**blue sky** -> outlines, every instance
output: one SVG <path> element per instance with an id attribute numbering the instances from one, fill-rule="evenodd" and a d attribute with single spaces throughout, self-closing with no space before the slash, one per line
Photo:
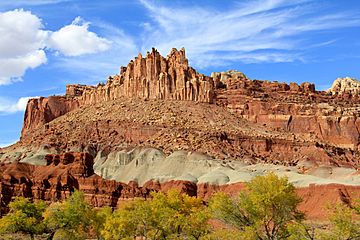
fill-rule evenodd
<path id="1" fill-rule="evenodd" d="M 360 2 L 356 0 L 339 1 L 283 0 L 258 0 L 221 1 L 189 0 L 167 1 L 137 0 L 131 1 L 109 0 L 97 1 L 91 0 L 0 0 L 0 147 L 15 142 L 19 138 L 26 102 L 29 97 L 45 96 L 64 93 L 66 83 L 95 84 L 118 72 L 120 66 L 125 65 L 139 52 L 145 53 L 153 47 L 157 48 L 163 55 L 167 55 L 172 47 L 180 48 L 185 47 L 190 64 L 202 73 L 209 74 L 213 71 L 221 71 L 231 69 L 240 70 L 253 79 L 265 79 L 283 82 L 314 82 L 320 90 L 327 89 L 335 78 L 348 76 L 360 79 Z"/>

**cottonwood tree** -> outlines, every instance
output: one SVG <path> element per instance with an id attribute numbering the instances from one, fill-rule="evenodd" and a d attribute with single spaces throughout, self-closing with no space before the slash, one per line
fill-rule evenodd
<path id="1" fill-rule="evenodd" d="M 248 183 L 245 191 L 241 192 L 237 197 L 233 198 L 223 193 L 216 194 L 210 201 L 210 207 L 214 217 L 220 220 L 243 233 L 245 240 L 249 235 L 249 238 L 258 239 L 287 239 L 290 235 L 287 226 L 295 221 L 301 221 L 305 216 L 296 209 L 301 200 L 295 193 L 295 187 L 287 181 L 287 177 L 280 178 L 273 173 L 263 176 L 258 176 Z"/>
<path id="2" fill-rule="evenodd" d="M 146 239 L 199 239 L 209 231 L 208 221 L 210 216 L 205 207 L 201 199 L 182 194 L 175 190 L 171 190 L 166 194 L 160 192 L 152 194 L 153 199 L 145 201 L 143 200 L 136 200 L 119 209 L 114 212 L 113 216 L 108 218 L 104 226 L 103 235 L 105 239 L 134 239 L 134 237 L 142 237 Z"/>
<path id="3" fill-rule="evenodd" d="M 53 203 L 48 207 L 44 213 L 44 220 L 48 230 L 51 232 L 51 236 L 58 239 L 84 239 L 88 232 L 91 227 L 93 216 L 94 218 L 94 212 L 91 206 L 85 201 L 83 193 L 79 191 L 75 190 L 73 194 L 69 198 L 62 202 L 57 202 Z"/>
<path id="4" fill-rule="evenodd" d="M 0 219 L 0 233 L 20 233 L 29 234 L 31 239 L 34 239 L 34 234 L 40 234 L 44 232 L 45 228 L 42 215 L 47 205 L 42 201 L 34 202 L 27 198 L 21 197 L 15 197 L 9 204 L 9 208 L 10 210 L 8 214 Z"/>
<path id="5" fill-rule="evenodd" d="M 106 220 L 112 216 L 112 209 L 113 208 L 105 206 L 107 207 L 103 207 L 95 209 L 94 208 L 91 224 L 91 229 L 93 230 L 97 237 L 97 239 L 104 239 L 101 233 L 104 229 Z"/>
<path id="6" fill-rule="evenodd" d="M 337 204 L 336 206 L 332 206 L 330 211 L 331 211 L 329 219 L 331 223 L 331 227 L 329 232 L 321 234 L 321 239 L 338 240 L 345 240 L 360 239 L 360 199 L 351 207 L 344 204 Z"/>

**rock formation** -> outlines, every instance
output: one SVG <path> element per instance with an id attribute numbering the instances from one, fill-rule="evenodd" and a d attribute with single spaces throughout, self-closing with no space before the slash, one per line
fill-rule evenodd
<path id="1" fill-rule="evenodd" d="M 67 85 L 65 96 L 44 98 L 30 100 L 26 110 L 22 134 L 22 143 L 31 144 L 37 148 L 47 145 L 55 147 L 57 152 L 67 150 L 79 150 L 95 142 L 100 150 L 107 145 L 111 136 L 110 148 L 125 143 L 131 146 L 151 144 L 168 152 L 180 147 L 196 151 L 202 151 L 219 158 L 248 156 L 256 162 L 261 161 L 295 164 L 301 158 L 326 162 L 333 161 L 341 165 L 357 166 L 360 146 L 360 122 L 358 118 L 360 110 L 355 98 L 350 100 L 338 91 L 332 94 L 315 90 L 315 85 L 307 82 L 301 84 L 251 80 L 242 73 L 235 70 L 212 74 L 211 78 L 198 73 L 188 65 L 184 49 L 178 51 L 174 48 L 165 59 L 155 49 L 143 58 L 140 54 L 125 67 L 121 68 L 120 74 L 110 77 L 106 83 L 97 86 Z M 59 125 L 52 126 L 47 123 L 82 106 L 81 112 L 96 104 L 102 107 L 91 110 L 85 119 L 76 117 Z M 230 117 L 229 113 L 246 122 L 245 130 L 233 131 L 224 128 L 229 122 Z M 187 137 L 174 139 L 171 132 L 174 125 Z M 219 116 L 215 121 L 204 111 L 212 111 Z M 135 113 L 136 108 L 146 110 L 146 117 Z M 205 103 L 203 106 L 185 103 L 186 100 Z M 195 144 L 199 130 L 204 133 L 200 142 Z M 254 123 L 252 133 L 248 133 L 249 123 Z M 172 109 L 172 113 L 162 109 L 169 102 L 167 109 Z M 262 134 L 268 130 L 272 135 Z M 201 141 L 214 146 L 200 144 Z M 234 127 L 239 125 L 233 120 Z M 128 111 L 123 116 L 121 111 Z M 339 152 L 346 154 L 340 157 Z M 265 129 L 260 131 L 259 125 Z M 183 102 L 178 105 L 177 100 Z M 173 109 L 174 104 L 178 109 Z"/>
<path id="2" fill-rule="evenodd" d="M 214 91 L 213 82 L 211 78 L 198 73 L 188 65 L 188 61 L 185 56 L 185 49 L 178 51 L 174 48 L 166 58 L 163 57 L 153 48 L 151 53 L 148 52 L 145 58 L 140 54 L 125 67 L 122 67 L 120 74 L 110 77 L 105 85 L 100 85 L 96 88 L 92 88 L 84 87 L 81 95 L 78 99 L 82 105 L 93 104 L 99 102 L 113 100 L 122 97 L 149 99 L 182 100 L 205 102 L 212 103 L 214 99 Z M 67 95 L 73 94 L 69 91 Z M 73 87 L 68 86 L 69 90 Z"/>
<path id="3" fill-rule="evenodd" d="M 334 95 L 349 94 L 347 95 L 355 96 L 359 95 L 360 91 L 360 81 L 356 80 L 358 79 L 347 77 L 343 78 L 337 78 L 333 83 L 331 87 L 328 91 L 329 92 Z"/>
<path id="4" fill-rule="evenodd" d="M 189 66 L 185 54 L 185 49 L 178 50 L 172 49 L 169 55 L 165 58 L 160 55 L 158 51 L 153 48 L 150 54 L 149 51 L 144 59 L 140 54 L 125 67 L 121 67 L 120 74 L 110 77 L 106 84 L 100 84 L 96 87 L 83 85 L 66 85 L 66 98 L 58 97 L 47 100 L 43 98 L 39 100 L 30 100 L 26 110 L 23 128 L 22 135 L 80 106 L 118 99 L 122 97 L 148 99 L 173 100 L 194 101 L 212 103 L 215 97 L 214 92 L 214 84 L 212 78 L 203 75 L 198 73 L 194 69 Z"/>
<path id="5" fill-rule="evenodd" d="M 213 72 L 210 78 L 198 73 L 188 65 L 188 61 L 185 56 L 185 49 L 178 51 L 174 48 L 165 59 L 153 48 L 144 59 L 140 54 L 125 67 L 121 67 L 120 74 L 110 77 L 106 84 L 100 84 L 96 87 L 83 85 L 67 85 L 65 97 L 54 97 L 35 99 L 30 100 L 26 109 L 22 133 L 22 137 L 30 131 L 38 128 L 58 117 L 82 106 L 115 100 L 120 98 L 158 100 L 185 100 L 209 103 L 225 106 L 228 110 L 249 121 L 277 129 L 282 129 L 294 133 L 301 133 L 313 136 L 324 143 L 344 148 L 356 149 L 360 148 L 360 121 L 358 117 L 360 110 L 356 102 L 359 82 L 351 78 L 337 79 L 330 90 L 332 95 L 314 90 L 316 85 L 306 82 L 301 84 L 293 83 L 288 84 L 268 81 L 251 80 L 242 73 L 235 70 L 219 73 Z M 354 95 L 353 100 L 349 102 L 349 95 Z"/>
<path id="6" fill-rule="evenodd" d="M 360 119 L 358 118 L 360 111 L 360 107 L 355 98 L 350 100 L 342 94 L 329 95 L 327 92 L 315 91 L 315 85 L 307 82 L 300 85 L 293 83 L 288 84 L 275 82 L 252 80 L 245 78 L 239 78 L 237 74 L 235 76 L 226 78 L 229 86 L 216 91 L 217 99 L 217 103 L 226 107 L 228 110 L 249 121 L 270 127 L 274 129 L 280 129 L 297 134 L 305 134 L 318 140 L 338 147 L 356 150 L 360 149 Z"/>
<path id="7" fill-rule="evenodd" d="M 71 98 L 71 99 L 65 97 L 59 96 L 51 96 L 47 98 L 43 97 L 31 99 L 28 101 L 25 113 L 22 131 L 21 134 L 23 135 L 32 130 L 36 129 L 53 120 L 54 119 L 59 117 L 79 107 L 79 104 L 77 100 Z"/>

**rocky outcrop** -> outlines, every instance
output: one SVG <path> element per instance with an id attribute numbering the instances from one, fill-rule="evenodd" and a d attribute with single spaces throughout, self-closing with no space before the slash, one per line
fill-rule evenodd
<path id="1" fill-rule="evenodd" d="M 96 89 L 96 87 L 95 86 L 91 86 L 78 84 L 70 84 L 66 85 L 66 91 L 65 96 L 70 97 L 81 97 L 83 95 L 84 91 L 91 91 Z"/>
<path id="2" fill-rule="evenodd" d="M 347 77 L 343 78 L 337 78 L 333 83 L 331 87 L 328 91 L 329 92 L 334 95 L 340 95 L 344 94 L 352 96 L 356 96 L 359 95 L 360 91 L 360 81 L 356 80 L 358 79 Z"/>
<path id="3" fill-rule="evenodd" d="M 303 210 L 313 209 L 313 205 L 329 198 L 331 202 L 351 202 L 360 192 L 358 185 L 358 171 L 360 164 L 360 106 L 357 102 L 357 85 L 345 83 L 334 84 L 333 92 L 316 91 L 315 85 L 307 82 L 301 84 L 251 80 L 242 73 L 235 70 L 212 74 L 210 78 L 198 73 L 188 65 L 184 50 L 173 49 L 165 59 L 154 49 L 144 57 L 139 55 L 125 67 L 121 67 L 119 74 L 110 77 L 106 83 L 97 86 L 67 85 L 65 96 L 34 99 L 30 100 L 26 109 L 21 141 L 8 148 L 0 149 L 0 189 L 6 205 L 14 194 L 53 202 L 64 199 L 76 188 L 85 192 L 88 201 L 95 206 L 117 206 L 134 197 L 149 198 L 151 191 L 165 191 L 176 188 L 190 195 L 203 197 L 206 201 L 214 192 L 223 191 L 234 195 L 245 188 L 243 182 L 269 171 L 288 176 L 300 188 L 298 192 L 304 199 Z M 324 212 L 309 211 L 315 217 L 323 216 Z M 321 185 L 305 187 L 314 182 Z"/>
<path id="4" fill-rule="evenodd" d="M 68 152 L 64 154 L 50 154 L 46 156 L 47 166 L 37 166 L 24 163 L 0 164 L 0 191 L 2 195 L 0 208 L 6 206 L 11 200 L 13 196 L 22 196 L 34 199 L 40 199 L 51 202 L 67 199 L 74 190 L 78 189 L 84 192 L 87 200 L 91 204 L 96 207 L 106 206 L 117 207 L 127 200 L 133 199 L 136 197 L 145 198 L 149 198 L 152 191 L 167 191 L 174 188 L 182 192 L 193 196 L 197 196 L 197 187 L 195 183 L 184 181 L 169 181 L 161 184 L 156 181 L 148 181 L 144 184 L 140 186 L 136 181 L 131 181 L 127 183 L 117 182 L 113 180 L 106 180 L 95 174 L 93 170 L 93 159 L 91 155 L 83 153 Z"/>
<path id="5" fill-rule="evenodd" d="M 163 101 L 151 100 L 147 101 L 131 99 L 118 99 L 116 100 L 102 103 L 75 110 L 49 123 L 44 127 L 23 138 L 12 150 L 5 150 L 0 160 L 10 161 L 10 157 L 19 161 L 32 162 L 25 160 L 35 154 L 43 146 L 49 146 L 52 152 L 62 153 L 68 151 L 89 151 L 94 156 L 101 151 L 110 152 L 116 152 L 123 149 L 141 146 L 159 148 L 167 154 L 179 150 L 194 151 L 204 153 L 214 158 L 221 159 L 245 160 L 250 163 L 257 163 L 262 162 L 286 165 L 295 165 L 304 160 L 308 160 L 317 164 L 336 164 L 340 166 L 351 166 L 356 168 L 359 163 L 359 152 L 326 144 L 315 138 L 307 135 L 261 125 L 241 118 L 236 112 L 232 113 L 224 107 L 212 104 L 175 101 Z M 20 151 L 23 147 L 27 148 L 27 152 Z"/>
<path id="6" fill-rule="evenodd" d="M 79 107 L 79 102 L 75 99 L 59 96 L 51 96 L 47 98 L 42 97 L 38 98 L 30 99 L 27 104 L 24 117 L 23 126 L 21 134 L 23 136 L 28 132 L 32 130 L 36 129 L 53 120 L 54 119 L 59 117 Z"/>
<path id="7" fill-rule="evenodd" d="M 34 99 L 30 100 L 25 113 L 22 136 L 69 112 L 82 106 L 112 101 L 120 98 L 150 100 L 180 100 L 213 103 L 222 106 L 239 117 L 258 124 L 274 129 L 287 131 L 296 134 L 304 134 L 322 143 L 355 150 L 360 150 L 360 121 L 358 117 L 360 113 L 360 107 L 357 102 L 360 83 L 356 80 L 351 78 L 338 78 L 328 92 L 315 91 L 315 85 L 307 82 L 301 84 L 251 80 L 241 72 L 234 70 L 218 73 L 214 72 L 208 77 L 198 73 L 188 65 L 184 49 L 178 51 L 174 48 L 166 58 L 161 56 L 154 48 L 145 57 L 140 54 L 125 67 L 121 67 L 119 74 L 110 77 L 106 83 L 97 86 L 75 85 L 66 85 L 66 96 Z"/>
<path id="8" fill-rule="evenodd" d="M 120 74 L 109 78 L 105 85 L 100 85 L 96 88 L 92 89 L 86 88 L 78 99 L 83 105 L 92 104 L 103 101 L 107 101 L 122 97 L 149 99 L 186 100 L 212 103 L 214 100 L 214 92 L 213 81 L 211 78 L 198 73 L 188 65 L 188 61 L 186 58 L 184 49 L 179 50 L 173 49 L 166 58 L 162 57 L 153 47 L 151 53 L 148 52 L 144 59 L 140 54 L 125 67 L 122 67 Z"/>
<path id="9" fill-rule="evenodd" d="M 249 80 L 245 74 L 239 71 L 235 70 L 228 70 L 230 71 L 220 72 L 213 72 L 211 73 L 211 77 L 213 78 L 215 85 L 215 87 L 219 89 L 224 88 L 229 88 L 227 89 L 233 88 L 238 86 L 233 84 L 241 81 L 245 82 L 243 81 Z M 241 87 L 241 84 L 240 86 L 237 87 Z"/>

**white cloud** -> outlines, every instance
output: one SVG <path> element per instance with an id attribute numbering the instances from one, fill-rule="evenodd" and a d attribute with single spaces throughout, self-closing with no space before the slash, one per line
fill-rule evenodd
<path id="1" fill-rule="evenodd" d="M 59 30 L 51 34 L 49 41 L 49 47 L 59 51 L 63 54 L 67 56 L 79 56 L 79 55 L 95 53 L 105 51 L 109 49 L 111 45 L 110 41 L 104 38 L 99 37 L 97 34 L 88 30 L 90 23 L 88 22 L 84 22 L 79 16 L 69 25 L 65 26 Z"/>
<path id="2" fill-rule="evenodd" d="M 141 0 L 142 5 L 148 10 L 152 19 L 151 23 L 146 22 L 146 29 L 150 29 L 148 34 L 143 37 L 142 52 L 154 45 L 164 54 L 168 52 L 172 47 L 185 47 L 191 62 L 197 67 L 204 67 L 228 63 L 239 60 L 246 63 L 253 62 L 286 62 L 299 60 L 303 62 L 304 58 L 301 53 L 304 48 L 306 38 L 305 33 L 310 32 L 347 27 L 360 26 L 360 19 L 356 14 L 349 18 L 349 13 L 325 14 L 314 14 L 319 6 L 312 3 L 308 0 L 287 1 L 283 0 L 242 1 L 229 10 L 222 11 L 193 6 L 189 7 L 178 7 L 160 5 L 153 1 Z M 214 60 L 209 62 L 209 55 Z M 319 46 L 324 45 L 319 42 Z"/>
<path id="3" fill-rule="evenodd" d="M 110 41 L 104 38 L 99 37 L 96 33 L 89 31 L 89 27 L 90 23 L 84 21 L 78 16 L 71 24 L 66 26 L 55 32 L 44 30 L 43 24 L 41 19 L 29 11 L 25 11 L 21 9 L 16 10 L 0 13 L 0 85 L 10 84 L 17 81 L 21 81 L 22 77 L 28 69 L 33 69 L 47 62 L 46 49 L 52 49 L 58 51 L 66 56 L 77 56 L 105 51 L 109 49 L 111 45 Z M 56 2 L 51 0 L 47 1 L 37 1 L 38 4 Z"/>
<path id="4" fill-rule="evenodd" d="M 45 41 L 48 33 L 42 29 L 43 27 L 40 19 L 36 16 L 27 11 L 21 10 L 16 10 L 0 13 L 0 81 L 0 85 L 7 84 L 17 80 L 22 77 L 27 69 L 37 67 L 46 62 L 47 60 L 45 53 L 42 49 L 45 47 Z"/>
<path id="5" fill-rule="evenodd" d="M 95 84 L 101 81 L 105 81 L 108 76 L 119 72 L 119 66 L 128 64 L 129 60 L 138 54 L 138 49 L 133 38 L 129 36 L 123 31 L 117 27 L 101 21 L 97 21 L 91 24 L 102 30 L 103 34 L 107 39 L 111 39 L 111 51 L 107 51 L 96 54 L 76 57 L 71 57 L 61 56 L 56 59 L 54 66 L 58 68 L 64 69 L 75 78 L 78 84 L 80 79 L 84 79 L 82 84 Z"/>
<path id="6" fill-rule="evenodd" d="M 21 97 L 16 101 L 14 102 L 8 99 L 0 97 L 0 113 L 9 114 L 21 111 L 25 111 L 27 104 L 28 100 L 34 98 L 39 98 L 37 97 Z"/>

